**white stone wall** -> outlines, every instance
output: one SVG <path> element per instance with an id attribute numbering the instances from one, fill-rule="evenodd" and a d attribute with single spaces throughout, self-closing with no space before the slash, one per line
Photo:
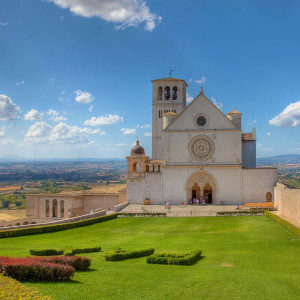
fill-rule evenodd
<path id="1" fill-rule="evenodd" d="M 205 135 L 209 137 L 214 144 L 214 154 L 210 159 L 206 159 L 203 163 L 208 164 L 242 164 L 241 151 L 241 132 L 238 130 L 209 130 L 205 131 L 195 130 L 193 131 L 184 131 L 164 132 L 163 155 L 163 159 L 168 164 L 200 164 L 200 161 L 192 158 L 188 149 L 190 140 L 196 136 L 201 135 Z"/>
<path id="2" fill-rule="evenodd" d="M 192 199 L 187 199 L 186 183 L 190 176 L 196 172 L 202 171 L 213 177 L 216 185 L 213 189 L 213 204 L 241 204 L 241 167 L 206 167 L 200 168 L 197 166 L 170 166 L 168 167 L 164 167 L 162 172 L 163 184 L 163 201 L 170 201 L 171 203 L 178 204 L 182 201 L 188 201 Z M 203 182 L 204 185 L 207 182 Z"/>
<path id="3" fill-rule="evenodd" d="M 277 180 L 278 170 L 275 168 L 258 168 L 256 169 L 243 169 L 242 185 L 243 189 L 243 203 L 255 202 L 259 203 L 260 202 L 266 202 L 266 193 L 269 192 L 272 194 L 272 201 L 274 198 L 274 186 Z"/>
<path id="4" fill-rule="evenodd" d="M 151 204 L 162 204 L 161 187 L 161 172 L 151 172 L 149 173 L 145 173 L 145 177 L 143 178 L 127 179 L 126 185 L 127 203 L 144 204 L 145 198 L 150 198 Z"/>

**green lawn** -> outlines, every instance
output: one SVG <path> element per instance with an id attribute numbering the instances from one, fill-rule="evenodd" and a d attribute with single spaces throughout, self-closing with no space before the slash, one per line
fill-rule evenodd
<path id="1" fill-rule="evenodd" d="M 102 245 L 103 252 L 83 255 L 92 258 L 92 270 L 87 272 L 77 272 L 72 282 L 52 283 L 26 283 L 27 286 L 35 287 L 44 294 L 60 299 L 139 298 L 185 298 L 236 299 L 248 298 L 257 299 L 299 299 L 300 291 L 300 255 L 299 238 L 274 222 L 263 216 L 252 217 L 218 217 L 196 218 L 121 218 L 98 224 L 59 232 L 14 238 L 0 239 L 0 255 L 21 256 L 29 255 L 29 248 L 59 248 L 68 246 L 83 247 Z M 104 257 L 104 252 L 119 247 L 129 250 L 154 247 L 156 251 L 185 252 L 197 249 L 202 249 L 204 258 L 192 266 L 151 265 L 146 263 L 144 258 L 132 259 L 119 262 L 105 262 Z"/>

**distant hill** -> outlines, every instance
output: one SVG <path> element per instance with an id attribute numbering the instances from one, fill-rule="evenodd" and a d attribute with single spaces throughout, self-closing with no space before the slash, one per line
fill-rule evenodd
<path id="1" fill-rule="evenodd" d="M 280 155 L 262 158 L 257 158 L 257 163 L 263 165 L 268 165 L 287 164 L 295 164 L 300 163 L 300 155 L 298 154 L 287 154 L 283 155 Z"/>

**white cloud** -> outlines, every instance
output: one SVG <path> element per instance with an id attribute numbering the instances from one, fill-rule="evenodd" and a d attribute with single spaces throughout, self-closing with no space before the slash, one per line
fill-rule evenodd
<path id="1" fill-rule="evenodd" d="M 274 148 L 263 148 L 265 149 L 261 149 L 260 151 L 265 152 L 270 152 L 274 150 Z"/>
<path id="2" fill-rule="evenodd" d="M 136 134 L 136 129 L 132 128 L 134 129 L 122 128 L 121 131 L 123 135 L 131 135 Z"/>
<path id="3" fill-rule="evenodd" d="M 60 114 L 60 113 L 53 109 L 51 109 L 46 113 L 50 116 L 50 120 L 54 121 L 55 122 L 59 122 L 67 120 L 67 118 L 61 115 Z"/>
<path id="4" fill-rule="evenodd" d="M 267 136 L 271 136 L 271 133 L 269 132 L 268 131 Z"/>
<path id="5" fill-rule="evenodd" d="M 253 125 L 257 123 L 257 120 L 254 120 L 250 122 L 249 121 L 249 125 Z"/>
<path id="6" fill-rule="evenodd" d="M 12 120 L 17 118 L 17 114 L 19 110 L 19 107 L 15 104 L 12 101 L 9 97 L 3 94 L 1 95 L 0 96 L 0 120 L 4 121 L 7 120 Z"/>
<path id="7" fill-rule="evenodd" d="M 262 147 L 264 145 L 261 143 L 257 145 L 259 146 L 257 147 Z"/>
<path id="8" fill-rule="evenodd" d="M 6 26 L 10 23 L 5 22 L 0 22 L 0 26 Z"/>
<path id="9" fill-rule="evenodd" d="M 106 133 L 107 132 L 103 131 L 98 132 L 100 133 L 100 136 L 106 135 Z"/>
<path id="10" fill-rule="evenodd" d="M 143 125 L 136 125 L 136 128 L 141 128 L 145 129 L 146 128 L 150 128 L 151 126 L 151 124 L 145 124 Z"/>
<path id="11" fill-rule="evenodd" d="M 191 97 L 187 92 L 186 96 L 186 100 L 188 104 L 189 103 L 193 101 L 193 97 Z"/>
<path id="12" fill-rule="evenodd" d="M 61 122 L 53 127 L 45 122 L 37 122 L 31 126 L 28 131 L 25 135 L 25 142 L 34 143 L 64 143 L 73 144 L 90 143 L 89 134 L 97 134 L 104 135 L 106 132 L 101 132 L 99 128 L 94 130 L 85 127 L 83 128 L 66 124 L 66 123 Z"/>
<path id="13" fill-rule="evenodd" d="M 194 80 L 194 82 L 200 85 L 202 85 L 206 83 L 206 77 L 202 77 L 198 80 Z"/>
<path id="14" fill-rule="evenodd" d="M 145 24 L 145 30 L 152 31 L 161 20 L 162 18 L 151 12 L 149 7 L 146 1 L 142 0 L 48 0 L 54 3 L 63 8 L 69 8 L 74 14 L 86 17 L 92 17 L 94 16 L 99 17 L 107 21 L 119 24 L 115 26 L 116 30 L 120 29 L 124 29 L 128 27 L 134 26 L 135 27 L 141 24 Z"/>
<path id="15" fill-rule="evenodd" d="M 93 105 L 91 104 L 88 109 L 91 113 L 93 109 Z"/>
<path id="16" fill-rule="evenodd" d="M 19 81 L 21 82 L 16 82 L 17 85 L 24 85 L 25 83 L 25 81 Z"/>
<path id="17" fill-rule="evenodd" d="M 65 91 L 62 91 L 60 94 L 59 98 L 57 98 L 61 101 L 65 100 L 64 99 Z"/>
<path id="18" fill-rule="evenodd" d="M 91 93 L 90 93 L 86 91 L 77 90 L 73 92 L 76 94 L 75 101 L 79 103 L 87 104 L 92 102 L 94 98 L 92 97 Z"/>
<path id="19" fill-rule="evenodd" d="M 276 126 L 285 127 L 293 127 L 297 126 L 300 122 L 300 101 L 296 101 L 298 102 L 290 103 L 281 113 L 270 120 L 269 119 L 269 124 Z"/>
<path id="20" fill-rule="evenodd" d="M 220 109 L 222 109 L 223 105 L 223 103 L 222 102 L 218 102 L 214 97 L 212 97 L 212 101 L 214 105 L 218 107 Z"/>
<path id="21" fill-rule="evenodd" d="M 24 116 L 24 120 L 31 121 L 37 121 L 42 119 L 42 114 L 39 113 L 38 110 L 32 109 L 31 110 L 27 112 Z"/>
<path id="22" fill-rule="evenodd" d="M 145 132 L 145 136 L 148 137 L 152 137 L 152 133 L 150 132 Z"/>
<path id="23" fill-rule="evenodd" d="M 97 117 L 99 118 L 93 117 L 85 121 L 84 124 L 84 125 L 93 126 L 113 125 L 123 121 L 123 117 L 121 117 L 118 115 L 107 114 L 107 115 Z"/>

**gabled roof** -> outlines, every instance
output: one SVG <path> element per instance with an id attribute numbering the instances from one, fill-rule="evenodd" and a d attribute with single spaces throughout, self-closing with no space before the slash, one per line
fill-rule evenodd
<path id="1" fill-rule="evenodd" d="M 232 129 L 237 129 L 235 125 L 217 106 L 205 96 L 203 92 L 203 88 L 201 87 L 200 93 L 198 95 L 188 106 L 186 106 L 184 110 L 179 114 L 177 118 L 172 121 L 164 130 L 165 131 L 167 131 L 170 126 L 171 126 L 179 120 L 191 106 L 193 106 L 195 102 L 200 100 L 200 98 L 204 97 L 220 114 L 226 121 L 227 122 L 231 123 L 231 126 L 232 124 L 234 128 Z"/>

